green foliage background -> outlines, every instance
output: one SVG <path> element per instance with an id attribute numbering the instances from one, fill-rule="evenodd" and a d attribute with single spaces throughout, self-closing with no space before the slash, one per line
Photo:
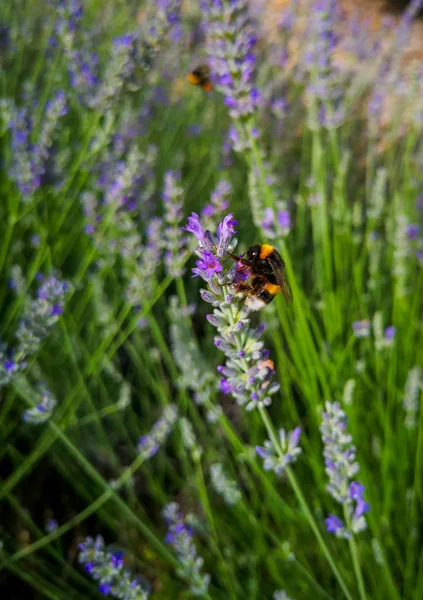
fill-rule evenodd
<path id="1" fill-rule="evenodd" d="M 422 220 L 415 203 L 421 191 L 421 125 L 406 117 L 417 107 L 418 85 L 403 100 L 384 131 L 367 120 L 365 105 L 372 83 L 347 78 L 349 111 L 343 125 L 330 131 L 307 126 L 307 104 L 303 102 L 304 85 L 269 63 L 270 44 L 260 43 L 258 81 L 264 89 L 270 80 L 284 87 L 290 108 L 278 136 L 272 111 L 264 110 L 256 117 L 264 133 L 265 162 L 237 154 L 222 170 L 222 145 L 230 123 L 221 96 L 215 91 L 207 95 L 185 83 L 186 74 L 197 60 L 197 50 L 182 42 L 177 53 L 165 47 L 138 90 L 123 93 L 106 114 L 82 106 L 68 85 L 64 55 L 48 43 L 54 25 L 50 10 L 36 2 L 3 2 L 2 17 L 14 35 L 15 51 L 0 68 L 1 96 L 21 103 L 26 89 L 37 90 L 33 111 L 35 138 L 41 126 L 46 103 L 59 88 L 69 92 L 69 110 L 55 136 L 55 151 L 60 160 L 62 185 L 42 185 L 26 203 L 8 173 L 11 157 L 10 134 L 6 111 L 2 105 L 0 204 L 0 336 L 10 344 L 38 272 L 57 272 L 72 285 L 65 312 L 22 376 L 0 390 L 0 540 L 0 588 L 11 597 L 73 599 L 102 597 L 76 561 L 77 544 L 87 535 L 102 534 L 107 542 L 126 548 L 129 567 L 150 581 L 153 599 L 190 598 L 188 583 L 176 575 L 176 558 L 164 541 L 165 527 L 160 514 L 165 503 L 176 499 L 183 511 L 197 515 L 196 544 L 211 578 L 210 598 L 270 599 L 276 589 L 285 589 L 293 599 L 346 598 L 328 561 L 328 553 L 352 599 L 360 596 L 348 543 L 325 532 L 324 518 L 337 508 L 327 492 L 319 428 L 325 400 L 345 402 L 345 384 L 355 380 L 353 399 L 346 409 L 369 505 L 368 530 L 357 538 L 356 557 L 361 566 L 367 599 L 423 599 L 422 505 L 423 443 L 421 412 L 415 429 L 406 428 L 403 399 L 410 369 L 422 365 L 422 268 L 400 227 Z M 199 281 L 190 277 L 191 256 L 184 275 L 173 279 L 160 267 L 153 276 L 153 292 L 136 312 L 126 298 L 127 278 L 121 261 L 110 264 L 87 234 L 80 196 L 91 189 L 96 165 L 125 117 L 149 106 L 143 132 L 134 142 L 147 155 L 152 143 L 158 148 L 154 171 L 154 214 L 162 215 L 161 192 L 166 170 L 181 169 L 185 216 L 201 210 L 222 176 L 232 182 L 230 210 L 239 222 L 239 249 L 266 240 L 253 224 L 247 177 L 252 168 L 269 169 L 277 176 L 277 185 L 262 191 L 266 203 L 273 205 L 275 186 L 279 197 L 291 202 L 292 230 L 287 237 L 272 241 L 285 258 L 295 300 L 289 311 L 280 298 L 253 318 L 266 324 L 266 338 L 282 389 L 268 412 L 275 427 L 301 427 L 303 453 L 289 477 L 265 473 L 254 449 L 267 435 L 259 412 L 246 413 L 210 384 L 210 403 L 223 405 L 223 412 L 216 423 L 207 422 L 205 410 L 193 402 L 191 385 L 181 375 L 181 349 L 175 348 L 170 331 L 175 322 L 187 343 L 193 342 L 199 366 L 212 373 L 222 360 L 213 345 L 213 330 L 204 318 L 208 308 L 199 300 Z M 101 60 L 108 64 L 111 38 L 135 27 L 136 3 L 87 1 L 83 26 L 97 30 Z M 143 461 L 135 450 L 139 436 L 148 432 L 166 404 L 174 404 L 192 422 L 201 454 L 188 451 L 177 427 L 155 457 Z M 35 402 L 37 382 L 44 381 L 59 403 L 51 420 L 41 426 L 31 426 L 21 421 L 23 411 Z M 242 491 L 242 500 L 234 507 L 227 506 L 210 485 L 209 466 L 220 461 Z M 376 318 L 397 328 L 393 345 L 379 348 L 374 334 L 361 340 L 353 334 L 352 322 Z M 182 27 L 186 36 L 200 16 L 198 6 L 186 5 Z M 106 244 L 116 236 L 113 211 L 100 225 Z M 16 265 L 22 270 L 22 287 L 13 291 L 7 284 Z M 46 519 L 56 518 L 60 528 L 46 534 Z M 189 316 L 181 316 L 181 308 L 195 301 L 197 309 Z M 194 136 L 189 128 L 201 124 L 201 132 Z M 122 393 L 130 396 L 129 406 L 122 404 Z M 40 244 L 30 242 L 36 233 Z"/>

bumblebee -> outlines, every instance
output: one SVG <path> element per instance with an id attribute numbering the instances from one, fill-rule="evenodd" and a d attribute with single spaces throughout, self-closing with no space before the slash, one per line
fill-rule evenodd
<path id="1" fill-rule="evenodd" d="M 292 292 L 285 273 L 285 264 L 279 253 L 273 246 L 266 244 L 257 244 L 248 248 L 245 254 L 240 257 L 230 254 L 231 258 L 238 261 L 237 271 L 240 273 L 246 272 L 251 282 L 247 283 L 241 282 L 231 284 L 236 294 L 245 294 L 245 305 L 251 310 L 259 310 L 271 302 L 281 290 L 287 305 L 292 304 L 293 298 Z"/>
<path id="2" fill-rule="evenodd" d="M 192 72 L 188 74 L 187 78 L 190 83 L 201 86 L 204 91 L 212 91 L 212 83 L 210 77 L 210 68 L 206 65 L 201 65 L 196 67 Z"/>

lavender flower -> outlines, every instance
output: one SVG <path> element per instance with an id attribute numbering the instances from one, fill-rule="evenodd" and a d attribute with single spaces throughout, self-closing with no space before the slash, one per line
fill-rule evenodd
<path id="1" fill-rule="evenodd" d="M 356 386 L 356 380 L 354 379 L 349 379 L 346 383 L 344 387 L 343 394 L 343 402 L 345 406 L 350 406 L 353 402 L 354 397 L 354 393 Z"/>
<path id="2" fill-rule="evenodd" d="M 168 527 L 168 531 L 166 537 L 166 542 L 172 546 L 176 553 L 180 568 L 178 574 L 189 581 L 190 585 L 190 591 L 195 595 L 201 596 L 207 593 L 208 588 L 210 581 L 210 575 L 199 573 L 202 567 L 204 562 L 203 558 L 199 556 L 194 542 L 192 538 L 193 533 L 191 528 L 187 526 L 183 516 L 179 511 L 179 504 L 172 502 L 164 507 L 163 511 L 163 515 Z"/>
<path id="3" fill-rule="evenodd" d="M 209 280 L 215 274 L 222 272 L 223 268 L 218 259 L 213 253 L 206 251 L 203 254 L 201 259 L 197 260 L 196 264 L 197 266 L 193 271 L 194 275 L 203 276 L 204 280 Z"/>
<path id="4" fill-rule="evenodd" d="M 268 239 L 272 239 L 286 236 L 289 232 L 291 228 L 291 220 L 289 210 L 280 210 L 276 212 L 271 208 L 267 207 L 264 210 L 263 220 L 261 221 L 260 226 Z"/>
<path id="5" fill-rule="evenodd" d="M 53 100 L 47 101 L 44 117 L 41 124 L 38 139 L 34 144 L 32 140 L 34 133 L 34 120 L 27 107 L 19 108 L 13 107 L 10 125 L 12 152 L 12 158 L 10 166 L 10 176 L 16 183 L 23 197 L 24 202 L 30 201 L 34 192 L 38 189 L 46 172 L 51 147 L 58 128 L 58 120 L 67 113 L 66 98 L 63 91 L 59 91 Z"/>
<path id="6" fill-rule="evenodd" d="M 225 391 L 233 396 L 240 405 L 245 405 L 247 410 L 270 405 L 272 395 L 280 388 L 276 382 L 272 382 L 274 370 L 272 361 L 268 360 L 269 353 L 265 349 L 261 340 L 262 328 L 251 328 L 248 316 L 251 310 L 243 305 L 242 311 L 238 309 L 236 298 L 224 288 L 234 282 L 236 267 L 225 267 L 221 259 L 229 252 L 233 252 L 236 241 L 233 239 L 235 223 L 232 214 L 227 215 L 217 229 L 217 237 L 202 228 L 198 215 L 193 214 L 186 229 L 194 233 L 200 243 L 196 251 L 201 263 L 193 271 L 195 276 L 200 276 L 207 284 L 208 290 L 201 290 L 202 299 L 214 306 L 214 312 L 207 316 L 208 321 L 218 329 L 219 334 L 215 338 L 214 343 L 227 357 L 226 364 L 217 368 L 224 378 Z"/>
<path id="7" fill-rule="evenodd" d="M 408 236 L 410 240 L 417 240 L 420 232 L 420 226 L 417 224 L 411 224 L 407 225 L 406 230 Z"/>
<path id="8" fill-rule="evenodd" d="M 67 114 L 67 108 L 66 97 L 63 90 L 58 91 L 53 99 L 47 102 L 45 109 L 45 116 L 41 126 L 38 143 L 37 144 L 36 150 L 38 154 L 38 160 L 43 162 L 47 161 L 49 154 L 49 149 L 51 148 L 53 141 L 55 132 L 57 131 L 59 119 Z M 43 164 L 40 164 L 39 169 L 43 173 Z"/>
<path id="9" fill-rule="evenodd" d="M 22 416 L 22 420 L 29 424 L 36 425 L 43 423 L 50 419 L 52 415 L 54 407 L 56 406 L 56 399 L 51 396 L 49 391 L 45 390 L 42 397 L 41 401 L 35 406 L 25 411 Z"/>
<path id="10" fill-rule="evenodd" d="M 364 486 L 352 480 L 359 471 L 359 466 L 356 460 L 356 450 L 352 442 L 352 436 L 346 432 L 347 421 L 345 413 L 337 402 L 333 403 L 326 402 L 326 412 L 323 412 L 323 421 L 320 428 L 324 445 L 325 470 L 329 478 L 327 489 L 329 493 L 337 502 L 343 506 L 347 519 L 346 524 L 335 515 L 329 515 L 326 521 L 328 532 L 333 533 L 339 537 L 347 538 L 364 530 L 367 526 L 364 514 L 369 510 L 369 506 L 363 499 Z"/>
<path id="11" fill-rule="evenodd" d="M 140 35 L 137 45 L 135 57 L 135 64 L 144 71 L 148 71 L 161 49 L 166 38 L 174 27 L 178 24 L 179 20 L 181 0 L 161 0 L 152 5 L 151 13 L 146 20 L 145 26 Z"/>
<path id="12" fill-rule="evenodd" d="M 182 199 L 183 191 L 179 183 L 180 174 L 168 170 L 165 176 L 165 182 L 163 194 L 164 206 L 165 211 L 164 220 L 167 226 L 164 231 L 165 259 L 165 267 L 168 275 L 175 277 L 183 275 L 184 271 L 183 266 L 188 255 L 187 244 L 187 237 L 183 236 L 180 224 L 183 217 L 182 213 L 183 201 Z"/>
<path id="13" fill-rule="evenodd" d="M 203 451 L 202 447 L 198 443 L 197 439 L 195 435 L 193 427 L 190 421 L 184 417 L 179 418 L 179 427 L 183 444 L 186 449 L 190 451 L 191 454 L 194 461 L 197 462 L 200 458 Z"/>
<path id="14" fill-rule="evenodd" d="M 50 519 L 46 522 L 45 526 L 45 529 L 47 533 L 51 533 L 57 530 L 58 528 L 58 524 L 56 520 L 54 519 Z"/>
<path id="15" fill-rule="evenodd" d="M 6 345 L 0 343 L 0 387 L 9 384 L 15 376 L 25 369 L 27 365 L 26 359 L 37 351 L 53 326 L 58 320 L 63 311 L 69 285 L 53 277 L 45 279 L 40 276 L 42 282 L 37 292 L 37 298 L 27 305 L 15 336 L 18 341 L 16 348 L 8 349 Z M 41 405 L 36 409 L 28 411 L 30 421 L 33 415 L 39 415 L 35 418 L 41 423 L 44 415 L 47 419 L 50 415 L 49 403 L 45 406 Z"/>
<path id="16" fill-rule="evenodd" d="M 103 111 L 111 107 L 116 98 L 118 98 L 124 85 L 126 80 L 132 77 L 134 70 L 133 54 L 135 45 L 135 35 L 125 34 L 113 40 L 110 53 L 110 57 L 104 74 L 95 97 L 93 100 L 93 104 L 98 110 Z"/>
<path id="17" fill-rule="evenodd" d="M 219 462 L 210 466 L 211 483 L 216 492 L 224 498 L 225 503 L 231 506 L 235 505 L 240 501 L 242 496 L 237 483 L 228 476 L 223 469 L 223 467 Z"/>
<path id="18" fill-rule="evenodd" d="M 200 222 L 200 217 L 196 213 L 192 213 L 192 214 L 188 219 L 188 223 L 183 229 L 191 233 L 196 237 L 199 242 L 203 242 L 205 239 L 205 231 L 202 226 Z"/>
<path id="19" fill-rule="evenodd" d="M 8 384 L 13 380 L 14 376 L 25 368 L 26 364 L 23 360 L 16 359 L 13 352 L 8 351 L 6 344 L 0 344 L 0 387 L 4 386 Z"/>
<path id="20" fill-rule="evenodd" d="M 371 329 L 371 322 L 367 319 L 363 320 L 354 322 L 352 326 L 354 333 L 357 338 L 364 338 L 369 337 Z"/>
<path id="21" fill-rule="evenodd" d="M 394 340 L 396 333 L 396 327 L 392 326 L 389 326 L 385 328 L 385 340 L 390 343 Z"/>
<path id="22" fill-rule="evenodd" d="M 146 459 L 151 457 L 156 454 L 160 447 L 165 441 L 172 430 L 177 420 L 178 414 L 177 408 L 173 405 L 170 405 L 165 407 L 162 415 L 154 425 L 149 433 L 140 437 L 138 444 L 138 451 L 144 455 Z"/>
<path id="23" fill-rule="evenodd" d="M 205 205 L 201 212 L 201 213 L 206 229 L 210 229 L 217 226 L 216 219 L 220 219 L 222 215 L 226 212 L 229 207 L 229 199 L 232 189 L 231 184 L 225 180 L 221 180 L 217 185 L 211 196 L 211 200 L 209 204 Z"/>
<path id="24" fill-rule="evenodd" d="M 50 0 L 49 2 L 51 9 L 55 11 L 56 22 L 55 23 L 55 31 L 59 40 L 61 40 L 65 48 L 69 49 L 73 45 L 75 34 L 83 16 L 83 10 L 82 3 L 78 0 L 62 0 L 56 1 Z"/>
<path id="25" fill-rule="evenodd" d="M 421 391 L 423 388 L 423 373 L 421 367 L 416 366 L 409 370 L 406 381 L 403 399 L 403 407 L 405 411 L 405 425 L 407 429 L 415 429 L 417 425 L 417 419 L 420 407 L 420 399 Z"/>
<path id="26" fill-rule="evenodd" d="M 237 123 L 244 123 L 255 113 L 260 97 L 259 91 L 253 84 L 253 72 L 255 57 L 252 51 L 256 40 L 250 28 L 246 0 L 203 0 L 202 5 L 204 22 L 203 26 L 206 33 L 206 46 L 209 59 L 209 66 L 217 89 L 224 94 L 224 102 L 228 106 L 230 115 Z M 232 140 L 235 149 L 240 150 L 249 146 L 249 142 L 242 127 L 234 131 Z"/>
<path id="27" fill-rule="evenodd" d="M 176 382 L 178 386 L 192 391 L 194 400 L 197 405 L 204 405 L 209 412 L 215 408 L 212 404 L 212 394 L 217 385 L 217 378 L 215 374 L 209 370 L 208 366 L 202 355 L 196 339 L 192 334 L 192 329 L 189 317 L 193 309 L 192 307 L 182 307 L 178 305 L 178 301 L 176 297 L 171 297 L 170 302 L 169 317 L 171 321 L 170 333 L 172 354 L 181 374 Z"/>
<path id="28" fill-rule="evenodd" d="M 275 447 L 273 441 L 269 440 L 265 440 L 264 447 L 260 446 L 256 446 L 256 452 L 264 461 L 263 465 L 265 470 L 272 470 L 279 476 L 285 469 L 287 465 L 295 463 L 302 450 L 298 447 L 301 430 L 298 426 L 297 428 L 287 434 L 284 428 L 279 429 L 279 447 L 282 452 L 282 456 Z"/>
<path id="29" fill-rule="evenodd" d="M 396 282 L 396 289 L 399 296 L 403 296 L 408 292 L 406 287 L 409 262 L 409 257 L 411 249 L 410 245 L 411 241 L 408 234 L 408 228 L 409 224 L 407 218 L 404 214 L 398 213 L 395 218 L 395 229 L 393 245 L 394 245 L 393 268 L 393 272 Z"/>
<path id="30" fill-rule="evenodd" d="M 304 57 L 304 64 L 309 76 L 309 80 L 307 88 L 310 103 L 309 122 L 311 128 L 316 129 L 321 125 L 325 127 L 337 127 L 345 117 L 342 100 L 343 92 L 340 82 L 339 74 L 333 63 L 333 53 L 338 43 L 338 37 L 336 33 L 336 25 L 339 12 L 336 0 L 316 0 L 310 14 L 309 26 L 306 37 L 307 41 Z"/>
<path id="31" fill-rule="evenodd" d="M 135 306 L 141 306 L 145 299 L 149 298 L 155 287 L 155 282 L 154 275 L 161 261 L 163 242 L 163 223 L 160 218 L 156 217 L 151 219 L 146 232 L 146 242 L 142 247 L 139 258 L 135 265 L 132 263 L 132 275 L 127 290 L 126 295 L 128 302 Z"/>
<path id="32" fill-rule="evenodd" d="M 16 184 L 23 197 L 24 201 L 29 202 L 35 190 L 39 187 L 41 174 L 39 172 L 39 166 L 31 147 L 30 141 L 31 137 L 33 124 L 32 120 L 29 116 L 26 108 L 18 109 L 14 107 L 12 118 L 10 125 L 11 139 L 12 157 L 9 174 Z"/>
<path id="33" fill-rule="evenodd" d="M 16 334 L 19 343 L 16 352 L 17 356 L 27 356 L 32 354 L 37 351 L 41 343 L 47 336 L 49 331 L 58 320 L 63 312 L 66 296 L 69 289 L 69 285 L 53 276 L 42 280 L 42 282 L 37 292 L 37 298 L 32 302 L 30 307 L 20 324 Z"/>
<path id="34" fill-rule="evenodd" d="M 79 550 L 78 561 L 83 564 L 86 571 L 95 581 L 99 582 L 99 591 L 106 596 L 108 595 L 123 600 L 146 600 L 149 596 L 149 589 L 145 586 L 140 584 L 139 580 L 133 576 L 130 570 L 124 569 L 123 564 L 123 557 L 124 553 L 120 551 L 113 552 L 105 548 L 104 541 L 100 535 L 95 538 L 87 537 L 83 543 L 79 544 Z"/>

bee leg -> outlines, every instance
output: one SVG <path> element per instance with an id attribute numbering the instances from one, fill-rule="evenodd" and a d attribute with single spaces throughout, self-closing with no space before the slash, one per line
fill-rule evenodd
<path id="1" fill-rule="evenodd" d="M 236 294 L 241 293 L 246 293 L 250 292 L 254 290 L 254 288 L 252 285 L 240 282 L 241 283 L 235 283 L 231 284 L 231 286 L 235 291 Z"/>

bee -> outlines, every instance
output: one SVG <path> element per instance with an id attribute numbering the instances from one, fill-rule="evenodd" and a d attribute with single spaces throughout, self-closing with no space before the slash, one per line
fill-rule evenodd
<path id="1" fill-rule="evenodd" d="M 292 291 L 285 274 L 285 264 L 279 253 L 273 246 L 266 244 L 257 244 L 248 248 L 246 252 L 240 257 L 230 254 L 228 255 L 241 264 L 236 268 L 239 273 L 246 271 L 250 278 L 250 283 L 241 282 L 231 284 L 236 294 L 245 294 L 245 305 L 251 310 L 259 310 L 271 302 L 281 290 L 287 305 L 293 302 Z"/>
<path id="2" fill-rule="evenodd" d="M 188 74 L 187 78 L 190 83 L 201 86 L 204 91 L 212 91 L 212 83 L 210 77 L 210 68 L 206 65 L 200 65 L 195 68 L 192 72 Z"/>

